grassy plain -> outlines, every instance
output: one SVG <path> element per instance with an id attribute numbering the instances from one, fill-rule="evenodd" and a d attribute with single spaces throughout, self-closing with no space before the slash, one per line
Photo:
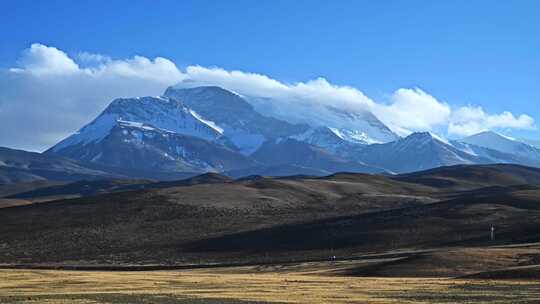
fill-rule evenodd
<path id="1" fill-rule="evenodd" d="M 294 267 L 290 269 L 263 269 L 256 267 L 250 267 L 176 271 L 128 272 L 39 270 L 0 270 L 0 303 L 45 303 L 52 304 L 75 303 L 79 304 L 102 303 L 254 303 L 388 303 L 540 303 L 540 280 L 493 280 L 430 278 L 393 278 L 338 276 L 323 267 L 309 267 L 314 270 L 308 271 L 303 267 Z"/>

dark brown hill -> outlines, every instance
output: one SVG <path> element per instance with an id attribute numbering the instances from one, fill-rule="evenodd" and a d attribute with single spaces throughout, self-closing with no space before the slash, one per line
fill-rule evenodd
<path id="1" fill-rule="evenodd" d="M 164 188 L 130 191 L 0 209 L 0 263 L 152 263 L 163 264 L 196 263 L 212 261 L 255 261 L 263 259 L 296 259 L 326 257 L 331 253 L 344 256 L 400 248 L 426 248 L 454 246 L 478 246 L 540 241 L 540 209 L 539 170 L 519 166 L 495 165 L 450 167 L 393 177 L 378 175 L 342 173 L 322 178 L 306 177 L 282 178 L 254 178 L 235 181 L 216 175 L 208 175 L 196 178 L 190 183 L 170 184 Z M 496 225 L 496 241 L 489 241 L 489 226 Z"/>

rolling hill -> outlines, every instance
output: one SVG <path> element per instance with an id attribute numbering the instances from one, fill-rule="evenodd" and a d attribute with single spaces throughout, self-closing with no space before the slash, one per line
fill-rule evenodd
<path id="1" fill-rule="evenodd" d="M 402 248 L 417 249 L 540 241 L 540 170 L 516 165 L 486 165 L 482 166 L 454 166 L 397 176 L 345 173 L 323 177 L 245 178 L 234 181 L 224 177 L 211 175 L 149 189 L 139 189 L 9 208 L 0 209 L 0 246 L 5 249 L 0 252 L 0 263 L 43 263 L 126 264 L 137 263 L 178 264 L 208 262 L 259 261 L 263 259 L 325 258 L 331 251 L 336 255 L 347 255 Z M 493 244 L 489 239 L 489 228 L 493 223 L 497 228 L 497 238 Z"/>
<path id="2" fill-rule="evenodd" d="M 25 182 L 42 181 L 50 180 L 53 181 L 71 181 L 83 179 L 101 179 L 112 178 L 121 176 L 83 164 L 68 158 L 18 150 L 0 147 L 0 185 Z"/>

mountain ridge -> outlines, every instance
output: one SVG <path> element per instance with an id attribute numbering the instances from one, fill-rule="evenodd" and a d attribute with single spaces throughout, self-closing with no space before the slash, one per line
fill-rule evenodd
<path id="1" fill-rule="evenodd" d="M 430 132 L 417 132 L 401 138 L 396 136 L 370 112 L 348 112 L 326 105 L 317 104 L 307 111 L 305 101 L 293 100 L 269 101 L 243 96 L 218 86 L 197 86 L 187 87 L 171 86 L 166 89 L 163 96 L 153 97 L 117 98 L 96 118 L 77 132 L 46 151 L 44 155 L 57 155 L 109 169 L 113 172 L 139 172 L 136 178 L 153 178 L 174 174 L 195 174 L 207 172 L 232 172 L 236 177 L 243 172 L 257 175 L 262 174 L 280 176 L 286 173 L 322 175 L 343 171 L 374 173 L 403 173 L 450 165 L 467 164 L 514 163 L 540 167 L 540 149 L 491 132 L 483 132 L 463 139 L 449 141 Z M 265 102 L 274 105 L 288 102 L 304 111 L 281 116 L 261 105 Z M 290 121 L 283 119 L 304 114 L 308 117 L 304 121 L 292 117 Z"/>

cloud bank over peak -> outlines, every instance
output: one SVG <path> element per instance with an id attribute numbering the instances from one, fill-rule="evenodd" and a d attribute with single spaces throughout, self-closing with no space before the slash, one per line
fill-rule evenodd
<path id="1" fill-rule="evenodd" d="M 371 99 L 358 89 L 353 87 L 333 85 L 324 78 L 290 84 L 286 84 L 264 75 L 237 71 L 229 71 L 219 68 L 209 68 L 198 66 L 189 66 L 185 72 L 186 76 L 184 82 L 178 86 L 209 85 L 217 85 L 234 91 L 242 95 L 274 99 L 275 103 L 286 111 L 290 109 L 295 109 L 294 103 L 307 103 L 320 106 L 328 106 L 351 112 L 371 111 L 395 132 L 404 136 L 416 131 L 426 131 L 443 130 L 446 135 L 463 136 L 470 135 L 488 129 L 535 129 L 535 120 L 524 113 L 516 117 L 510 112 L 506 111 L 499 114 L 491 114 L 486 112 L 479 106 L 454 107 L 446 102 L 440 100 L 419 88 L 400 88 L 391 94 L 388 102 L 378 102 Z"/>
<path id="2" fill-rule="evenodd" d="M 416 131 L 442 130 L 448 135 L 459 136 L 468 135 L 487 129 L 535 129 L 535 122 L 533 118 L 525 114 L 516 115 L 507 111 L 497 114 L 488 113 L 480 106 L 454 107 L 419 88 L 398 88 L 385 102 L 374 101 L 357 88 L 332 84 L 323 77 L 304 82 L 284 83 L 261 74 L 238 71 L 229 71 L 216 67 L 190 66 L 181 71 L 171 60 L 160 57 L 151 59 L 141 56 L 124 59 L 113 59 L 106 55 L 81 52 L 72 57 L 56 47 L 35 43 L 21 53 L 19 60 L 11 67 L 0 71 L 0 145 L 41 151 L 75 131 L 98 115 L 112 99 L 120 97 L 159 95 L 169 86 L 180 83 L 180 86 L 217 85 L 246 96 L 272 100 L 274 106 L 284 111 L 293 111 L 310 107 L 330 107 L 346 112 L 356 113 L 370 111 L 397 133 L 403 135 Z"/>
<path id="3" fill-rule="evenodd" d="M 256 97 L 267 98 L 271 98 L 278 102 L 285 100 L 288 102 L 300 102 L 307 101 L 312 103 L 328 105 L 342 109 L 359 110 L 366 110 L 373 107 L 374 102 L 366 96 L 358 89 L 350 87 L 333 85 L 323 78 L 319 78 L 305 82 L 299 82 L 292 84 L 286 84 L 264 75 L 239 71 L 229 71 L 219 68 L 207 68 L 199 66 L 191 66 L 186 68 L 186 76 L 187 84 L 204 85 L 217 85 L 234 91 L 242 95 Z"/>

